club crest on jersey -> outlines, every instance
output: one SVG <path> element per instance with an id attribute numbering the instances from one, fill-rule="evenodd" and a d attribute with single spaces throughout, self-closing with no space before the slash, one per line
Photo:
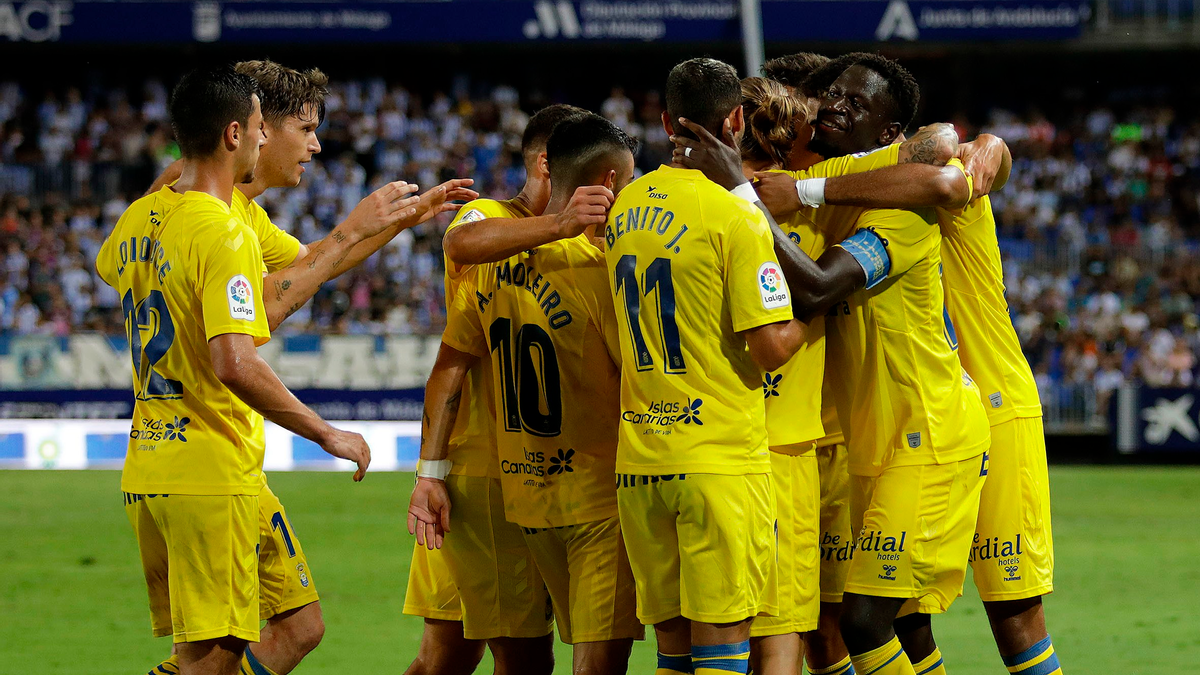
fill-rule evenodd
<path id="1" fill-rule="evenodd" d="M 1003 401 L 1001 392 L 996 392 L 989 395 L 989 400 L 991 404 L 992 408 L 999 408 L 1003 405 Z"/>
<path id="2" fill-rule="evenodd" d="M 921 443 L 921 432 L 914 432 L 906 434 L 907 441 L 910 448 L 916 448 L 920 447 Z"/>
<path id="3" fill-rule="evenodd" d="M 255 320 L 255 310 L 253 298 L 253 291 L 250 283 L 246 276 L 239 274 L 231 278 L 227 285 L 227 293 L 230 315 L 235 319 L 251 321 Z"/>
<path id="4" fill-rule="evenodd" d="M 771 262 L 764 262 L 758 270 L 758 280 L 762 302 L 764 309 L 775 309 L 789 306 L 790 302 L 787 286 L 782 273 L 777 263 Z"/>
<path id="5" fill-rule="evenodd" d="M 299 563 L 296 567 L 299 579 L 302 587 L 307 588 L 310 583 L 309 578 L 307 575 L 303 564 Z"/>

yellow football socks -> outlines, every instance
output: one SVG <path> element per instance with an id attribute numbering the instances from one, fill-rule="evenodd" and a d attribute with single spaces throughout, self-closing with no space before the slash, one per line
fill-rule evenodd
<path id="1" fill-rule="evenodd" d="M 860 675 L 916 675 L 913 666 L 904 651 L 897 637 L 893 637 L 890 641 L 881 647 L 859 655 L 851 655 L 855 670 Z"/>
<path id="2" fill-rule="evenodd" d="M 1051 638 L 1048 636 L 1020 654 L 1010 657 L 1003 657 L 1003 661 L 1012 675 L 1062 675 L 1062 670 L 1052 644 Z"/>
<path id="3" fill-rule="evenodd" d="M 919 662 L 913 665 L 916 675 L 947 675 L 940 649 L 935 648 L 933 653 Z"/>
<path id="4" fill-rule="evenodd" d="M 657 668 L 654 675 L 690 675 L 693 673 L 692 666 L 691 654 L 665 654 L 659 651 L 657 654 Z"/>
<path id="5" fill-rule="evenodd" d="M 241 675 L 276 675 L 273 671 L 258 661 L 254 656 L 249 648 L 245 648 L 241 665 Z"/>
<path id="6" fill-rule="evenodd" d="M 845 656 L 841 661 L 825 668 L 815 669 L 809 669 L 810 675 L 856 675 L 856 672 L 849 656 Z"/>
<path id="7" fill-rule="evenodd" d="M 695 675 L 727 675 L 731 673 L 742 675 L 748 673 L 750 649 L 749 640 L 738 643 L 702 646 L 692 646 L 692 668 Z"/>
<path id="8" fill-rule="evenodd" d="M 147 675 L 178 675 L 181 671 L 178 661 L 178 657 L 172 654 L 168 659 L 160 664 L 150 671 Z"/>

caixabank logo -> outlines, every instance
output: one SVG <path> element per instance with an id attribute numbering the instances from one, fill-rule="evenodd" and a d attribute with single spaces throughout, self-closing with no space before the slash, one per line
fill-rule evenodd
<path id="1" fill-rule="evenodd" d="M 686 397 L 684 401 L 660 401 L 652 403 L 642 412 L 627 410 L 622 413 L 622 421 L 647 427 L 643 433 L 670 433 L 670 429 L 679 424 L 701 426 L 705 425 L 701 417 L 703 403 L 703 399 Z"/>

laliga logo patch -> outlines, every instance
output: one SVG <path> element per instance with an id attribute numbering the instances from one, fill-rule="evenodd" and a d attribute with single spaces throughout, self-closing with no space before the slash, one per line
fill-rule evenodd
<path id="1" fill-rule="evenodd" d="M 480 211 L 476 209 L 472 209 L 465 214 L 459 219 L 459 223 L 466 223 L 484 220 L 485 218 L 484 214 Z"/>
<path id="2" fill-rule="evenodd" d="M 231 318 L 242 320 L 253 321 L 255 317 L 255 311 L 252 288 L 246 276 L 238 274 L 231 278 L 227 285 L 227 295 Z"/>
<path id="3" fill-rule="evenodd" d="M 767 309 L 786 307 L 790 304 L 788 290 L 782 273 L 777 264 L 773 262 L 764 262 L 758 270 L 758 280 L 763 307 Z"/>

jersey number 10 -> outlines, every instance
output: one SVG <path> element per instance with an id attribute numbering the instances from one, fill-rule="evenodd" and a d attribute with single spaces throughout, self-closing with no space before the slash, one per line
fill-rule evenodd
<path id="1" fill-rule="evenodd" d="M 491 351 L 496 352 L 496 365 L 501 384 L 503 415 L 505 430 L 512 432 L 526 431 L 536 436 L 551 437 L 561 434 L 562 410 L 560 376 L 555 349 L 550 337 L 544 329 L 534 323 L 520 326 L 515 337 L 517 361 L 513 361 L 512 346 L 514 341 L 512 333 L 512 321 L 507 318 L 496 318 L 489 328 L 489 340 Z"/>

